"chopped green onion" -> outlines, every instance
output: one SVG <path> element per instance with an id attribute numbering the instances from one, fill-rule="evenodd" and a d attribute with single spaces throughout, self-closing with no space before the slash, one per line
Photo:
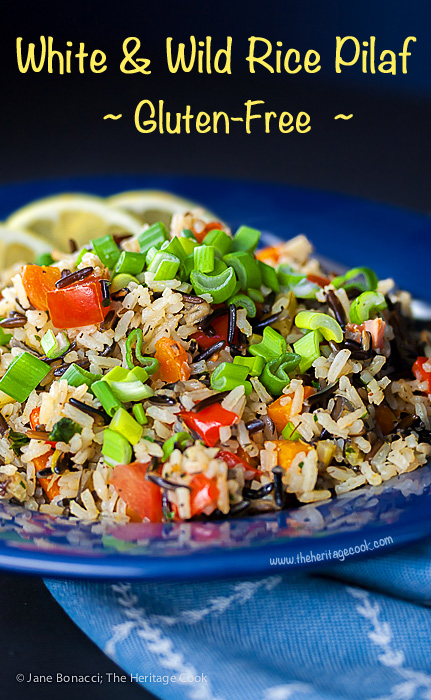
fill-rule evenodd
<path id="1" fill-rule="evenodd" d="M 149 375 L 147 371 L 141 366 L 136 366 L 133 370 L 129 371 L 125 381 L 127 382 L 140 381 L 144 383 L 148 379 Z"/>
<path id="2" fill-rule="evenodd" d="M 92 391 L 101 404 L 103 408 L 111 418 L 121 406 L 121 402 L 114 393 L 111 387 L 111 384 L 103 380 L 99 380 L 92 384 Z"/>
<path id="3" fill-rule="evenodd" d="M 207 273 L 212 272 L 214 268 L 215 250 L 213 246 L 197 246 L 194 250 L 194 268 L 199 272 L 203 273 Z"/>
<path id="4" fill-rule="evenodd" d="M 169 458 L 173 451 L 178 446 L 181 450 L 191 441 L 191 437 L 189 433 L 182 431 L 176 433 L 166 440 L 162 447 L 163 451 L 163 456 L 162 461 L 165 461 Z"/>
<path id="5" fill-rule="evenodd" d="M 233 304 L 237 307 L 245 308 L 248 318 L 254 318 L 257 312 L 256 307 L 254 301 L 246 295 L 242 294 L 236 294 L 229 299 L 229 304 Z"/>
<path id="6" fill-rule="evenodd" d="M 54 259 L 52 257 L 50 253 L 46 252 L 41 254 L 36 258 L 35 263 L 36 265 L 43 266 L 50 266 L 54 263 Z"/>
<path id="7" fill-rule="evenodd" d="M 258 355 L 254 357 L 245 357 L 238 355 L 234 357 L 233 364 L 242 366 L 247 367 L 249 376 L 260 376 L 263 370 L 265 363 L 265 359 L 261 356 Z"/>
<path id="8" fill-rule="evenodd" d="M 109 382 L 114 381 L 118 382 L 119 381 L 126 381 L 129 374 L 129 370 L 121 366 L 115 366 L 105 375 L 103 376 L 103 380 Z"/>
<path id="9" fill-rule="evenodd" d="M 142 272 L 144 268 L 146 260 L 145 254 L 141 253 L 135 253 L 127 251 L 122 251 L 118 260 L 115 271 L 116 274 L 128 274 L 134 276 Z"/>
<path id="10" fill-rule="evenodd" d="M 179 240 L 180 244 L 182 247 L 186 257 L 191 254 L 192 254 L 198 243 L 194 238 L 184 237 L 179 236 Z"/>
<path id="11" fill-rule="evenodd" d="M 94 251 L 104 265 L 110 269 L 114 268 L 120 256 L 120 252 L 119 248 L 115 242 L 112 235 L 109 234 L 92 240 L 91 242 Z"/>
<path id="12" fill-rule="evenodd" d="M 284 353 L 281 357 L 275 358 L 266 363 L 260 376 L 260 381 L 271 394 L 275 396 L 279 396 L 283 390 L 290 382 L 289 374 L 295 370 L 301 361 L 300 355 L 293 353 Z"/>
<path id="13" fill-rule="evenodd" d="M 154 273 L 154 280 L 157 281 L 170 280 L 175 278 L 180 264 L 180 259 L 173 255 L 164 251 L 158 251 L 148 267 L 148 271 Z"/>
<path id="14" fill-rule="evenodd" d="M 278 279 L 276 270 L 271 266 L 261 261 L 257 261 L 261 271 L 263 285 L 268 288 L 277 293 L 280 289 L 280 285 Z"/>
<path id="15" fill-rule="evenodd" d="M 109 385 L 116 397 L 123 402 L 130 402 L 141 401 L 154 394 L 153 390 L 147 385 L 138 380 L 133 381 L 110 382 Z"/>
<path id="16" fill-rule="evenodd" d="M 263 337 L 261 342 L 250 346 L 249 351 L 254 356 L 258 355 L 262 357 L 266 360 L 277 358 L 286 353 L 287 344 L 283 336 L 275 330 L 269 326 L 266 326 L 263 331 Z"/>
<path id="17" fill-rule="evenodd" d="M 211 387 L 217 391 L 229 391 L 239 386 L 244 386 L 246 395 L 250 394 L 253 386 L 246 380 L 248 373 L 248 368 L 237 364 L 223 362 L 215 368 L 211 375 Z"/>
<path id="18" fill-rule="evenodd" d="M 233 251 L 245 251 L 251 253 L 253 253 L 257 247 L 260 239 L 261 233 L 257 230 L 253 228 L 242 225 L 238 230 L 234 236 L 233 241 Z"/>
<path id="19" fill-rule="evenodd" d="M 1 326 L 0 328 L 0 346 L 4 346 L 9 344 L 10 341 L 13 336 L 13 334 L 8 333 L 7 334 Z M 1 317 L 0 320 L 4 320 L 4 317 Z"/>
<path id="20" fill-rule="evenodd" d="M 135 352 L 136 358 L 148 373 L 150 375 L 154 373 L 159 369 L 160 363 L 156 358 L 144 356 L 142 355 L 143 335 L 142 329 L 138 328 L 132 331 L 127 338 L 126 343 L 126 361 L 130 370 L 133 370 L 134 366 L 132 354 L 132 350 L 134 343 L 136 343 Z"/>
<path id="21" fill-rule="evenodd" d="M 279 284 L 287 290 L 285 291 L 292 291 L 297 298 L 315 298 L 317 292 L 320 288 L 318 285 L 308 280 L 305 274 L 296 272 L 290 265 L 281 265 L 278 270 L 278 276 Z"/>
<path id="22" fill-rule="evenodd" d="M 225 262 L 219 258 L 216 258 L 214 262 L 214 268 L 212 272 L 207 274 L 211 276 L 215 276 L 219 275 L 226 270 L 228 266 L 227 266 Z"/>
<path id="23" fill-rule="evenodd" d="M 161 222 L 157 222 L 141 233 L 138 237 L 139 244 L 141 253 L 147 253 L 150 248 L 154 246 L 159 246 L 169 239 L 169 235 L 165 225 Z"/>
<path id="24" fill-rule="evenodd" d="M 332 283 L 336 289 L 342 287 L 347 291 L 351 289 L 358 289 L 361 291 L 372 291 L 377 289 L 378 284 L 378 280 L 377 276 L 373 270 L 367 267 L 358 267 L 350 270 L 342 276 L 335 277 L 332 281 Z M 348 284 L 345 284 L 350 280 L 352 281 Z"/>
<path id="25" fill-rule="evenodd" d="M 308 332 L 297 341 L 293 345 L 295 352 L 302 357 L 301 361 L 299 365 L 299 373 L 304 373 L 310 368 L 315 360 L 321 355 L 320 350 L 320 343 L 323 339 L 322 333 L 318 330 Z"/>
<path id="26" fill-rule="evenodd" d="M 50 371 L 49 365 L 32 355 L 26 351 L 14 358 L 3 377 L 0 380 L 0 390 L 12 398 L 22 403 L 27 400 L 32 391 L 34 390 Z"/>
<path id="27" fill-rule="evenodd" d="M 95 382 L 101 380 L 103 375 L 99 374 L 92 373 L 85 370 L 76 364 L 71 364 L 66 371 L 62 376 L 62 379 L 66 379 L 68 385 L 74 387 L 78 387 L 85 383 L 90 387 Z"/>
<path id="28" fill-rule="evenodd" d="M 206 235 L 203 241 L 203 245 L 212 246 L 216 249 L 216 253 L 222 257 L 227 254 L 231 252 L 233 244 L 232 242 L 232 238 L 223 231 L 217 229 L 213 229 Z"/>
<path id="29" fill-rule="evenodd" d="M 301 434 L 297 431 L 293 423 L 292 422 L 288 422 L 282 432 L 282 437 L 287 440 L 293 441 L 297 441 L 301 439 L 303 439 L 302 438 Z"/>
<path id="30" fill-rule="evenodd" d="M 339 323 L 329 315 L 312 311 L 300 311 L 295 318 L 295 324 L 298 328 L 302 328 L 314 330 L 320 330 L 324 338 L 329 341 L 334 341 L 338 343 L 342 342 L 343 338 L 343 332 Z"/>
<path id="31" fill-rule="evenodd" d="M 211 276 L 194 270 L 191 272 L 190 279 L 195 292 L 199 295 L 210 293 L 214 303 L 221 303 L 227 300 L 234 292 L 236 285 L 236 278 L 233 268 L 228 268 L 219 275 Z"/>
<path id="32" fill-rule="evenodd" d="M 160 249 L 161 251 L 165 251 L 177 257 L 183 263 L 187 255 L 182 244 L 181 243 L 179 237 L 175 236 L 169 241 L 165 241 L 162 245 Z M 186 240 L 191 240 L 189 239 L 183 239 Z"/>
<path id="33" fill-rule="evenodd" d="M 110 287 L 110 293 L 114 294 L 120 290 L 127 288 L 131 281 L 137 283 L 135 284 L 140 284 L 137 278 L 129 274 L 122 273 L 113 277 Z"/>
<path id="34" fill-rule="evenodd" d="M 137 422 L 141 425 L 147 424 L 148 421 L 143 407 L 141 403 L 137 403 L 133 405 L 132 410 L 135 418 Z"/>
<path id="35" fill-rule="evenodd" d="M 110 423 L 109 429 L 115 431 L 124 437 L 133 445 L 138 443 L 142 435 L 143 427 L 122 407 L 117 410 Z"/>
<path id="36" fill-rule="evenodd" d="M 264 301 L 264 297 L 260 289 L 250 288 L 247 291 L 247 292 L 249 296 L 254 302 L 259 303 L 263 303 Z"/>
<path id="37" fill-rule="evenodd" d="M 82 427 L 80 425 L 69 418 L 64 417 L 57 421 L 54 425 L 49 435 L 49 440 L 55 442 L 63 442 L 68 443 L 73 436 L 78 433 L 79 435 L 82 431 Z"/>
<path id="38" fill-rule="evenodd" d="M 70 347 L 70 343 L 65 332 L 59 332 L 56 337 L 52 330 L 48 330 L 42 338 L 40 342 L 47 358 L 51 359 L 61 356 Z"/>
<path id="39" fill-rule="evenodd" d="M 195 240 L 197 244 L 197 242 L 195 236 L 192 230 L 188 229 L 182 229 L 180 233 L 180 238 L 185 238 Z"/>
<path id="40" fill-rule="evenodd" d="M 368 320 L 378 312 L 386 308 L 387 306 L 384 296 L 380 292 L 374 291 L 367 291 L 359 295 L 352 303 L 350 307 L 349 317 L 352 323 L 360 324 Z"/>
<path id="41" fill-rule="evenodd" d="M 238 251 L 224 256 L 223 261 L 229 266 L 234 268 L 238 279 L 241 285 L 241 289 L 246 290 L 251 287 L 255 288 L 260 286 L 262 283 L 261 271 L 256 259 L 250 253 L 243 251 Z"/>
<path id="42" fill-rule="evenodd" d="M 106 428 L 103 433 L 103 440 L 102 453 L 107 464 L 111 466 L 115 466 L 118 464 L 128 464 L 131 462 L 132 454 L 132 449 L 129 441 L 116 431 Z"/>
<path id="43" fill-rule="evenodd" d="M 154 257 L 160 249 L 160 247 L 152 246 L 147 252 L 145 255 L 146 257 L 146 265 L 148 266 L 154 258 Z"/>

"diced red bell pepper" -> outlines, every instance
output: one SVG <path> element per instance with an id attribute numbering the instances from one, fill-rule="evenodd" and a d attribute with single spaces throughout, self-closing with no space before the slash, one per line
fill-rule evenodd
<path id="1" fill-rule="evenodd" d="M 234 413 L 223 408 L 220 404 L 216 403 L 196 413 L 192 411 L 184 412 L 180 414 L 187 426 L 199 434 L 207 445 L 211 447 L 215 446 L 220 437 L 220 428 L 226 426 L 231 426 L 238 422 L 238 416 Z"/>
<path id="2" fill-rule="evenodd" d="M 244 469 L 244 477 L 247 479 L 258 479 L 262 473 L 261 470 L 255 468 L 250 464 L 246 461 L 242 459 L 237 455 L 227 450 L 220 450 L 217 455 L 217 458 L 221 459 L 227 464 L 228 468 L 232 468 L 240 466 Z"/>
<path id="3" fill-rule="evenodd" d="M 412 370 L 414 377 L 421 382 L 427 382 L 428 386 L 427 393 L 431 395 L 431 372 L 425 370 L 423 366 L 426 362 L 431 364 L 431 358 L 421 356 L 420 358 L 419 356 L 413 365 Z"/>
<path id="4" fill-rule="evenodd" d="M 205 349 L 210 347 L 221 340 L 224 340 L 227 344 L 227 339 L 229 320 L 228 313 L 215 319 L 211 324 L 216 334 L 210 336 L 200 331 L 191 336 L 197 343 L 200 348 Z M 238 330 L 236 327 L 233 342 L 235 344 L 238 338 Z"/>
<path id="5" fill-rule="evenodd" d="M 109 307 L 102 307 L 102 293 L 99 278 L 94 275 L 82 281 L 60 289 L 55 289 L 47 292 L 47 301 L 48 309 L 52 322 L 55 327 L 60 329 L 82 327 L 90 325 L 95 325 L 102 322 L 109 310 Z"/>
<path id="6" fill-rule="evenodd" d="M 60 269 L 56 267 L 46 266 L 40 266 L 32 264 L 23 267 L 21 273 L 24 288 L 30 302 L 36 309 L 43 310 L 48 310 L 47 297 L 47 292 L 55 290 L 55 282 L 60 279 L 61 275 Z"/>
<path id="7" fill-rule="evenodd" d="M 216 508 L 219 495 L 219 490 L 217 486 L 215 478 L 209 479 L 203 474 L 196 474 L 192 479 L 190 483 L 191 490 L 190 501 L 191 516 L 193 516 L 204 512 L 208 515 Z"/>
<path id="8" fill-rule="evenodd" d="M 145 478 L 148 469 L 148 465 L 140 462 L 135 462 L 128 464 L 121 464 L 114 467 L 109 483 L 113 485 L 118 494 L 125 502 L 130 509 L 142 519 L 147 518 L 153 523 L 162 522 L 163 518 L 162 499 L 162 493 L 160 487 Z"/>

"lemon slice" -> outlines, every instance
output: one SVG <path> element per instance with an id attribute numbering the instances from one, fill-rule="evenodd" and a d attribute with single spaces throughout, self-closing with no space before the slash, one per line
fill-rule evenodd
<path id="1" fill-rule="evenodd" d="M 137 218 L 117 207 L 109 206 L 104 199 L 90 195 L 72 194 L 62 194 L 55 196 L 38 200 L 27 205 L 13 213 L 6 222 L 7 227 L 11 229 L 27 229 L 49 242 L 50 246 L 66 252 L 69 250 L 69 239 L 74 239 L 79 247 L 87 243 L 92 239 L 110 233 L 117 233 L 128 232 L 136 235 L 143 229 Z"/>
<path id="2" fill-rule="evenodd" d="M 18 263 L 30 263 L 35 261 L 38 256 L 44 253 L 49 253 L 51 249 L 51 244 L 30 231 L 19 229 L 12 229 L 6 225 L 0 223 L 0 270 L 6 269 Z"/>
<path id="3" fill-rule="evenodd" d="M 166 226 L 169 229 L 173 215 L 177 213 L 185 213 L 197 208 L 199 209 L 203 220 L 208 222 L 218 220 L 218 217 L 195 202 L 164 191 L 154 190 L 135 190 L 133 191 L 128 191 L 117 194 L 107 199 L 108 204 L 115 208 L 119 207 L 123 210 L 138 218 L 141 223 L 150 225 L 158 221 L 162 221 Z"/>

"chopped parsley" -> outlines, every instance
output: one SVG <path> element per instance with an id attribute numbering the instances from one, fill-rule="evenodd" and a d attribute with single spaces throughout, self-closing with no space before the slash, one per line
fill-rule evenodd
<path id="1" fill-rule="evenodd" d="M 8 437 L 11 444 L 11 448 L 18 457 L 20 455 L 23 447 L 31 441 L 24 433 L 17 432 L 11 429 L 9 431 Z"/>
<path id="2" fill-rule="evenodd" d="M 63 442 L 68 443 L 75 433 L 82 433 L 82 428 L 75 422 L 68 418 L 63 417 L 54 425 L 52 430 L 49 436 L 49 440 L 55 442 Z"/>

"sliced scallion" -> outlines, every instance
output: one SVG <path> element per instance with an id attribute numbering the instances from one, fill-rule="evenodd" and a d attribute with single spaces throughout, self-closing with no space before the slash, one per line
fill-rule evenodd
<path id="1" fill-rule="evenodd" d="M 141 401 L 153 395 L 154 393 L 152 389 L 147 385 L 138 380 L 132 381 L 110 382 L 109 385 L 116 397 L 123 402 L 130 402 Z"/>
<path id="2" fill-rule="evenodd" d="M 164 242 L 164 241 L 169 239 L 169 235 L 165 225 L 161 222 L 157 222 L 141 233 L 138 237 L 139 244 L 141 253 L 146 253 L 152 246 L 161 246 Z"/>
<path id="3" fill-rule="evenodd" d="M 315 330 L 320 330 L 324 338 L 329 341 L 331 340 L 338 343 L 342 342 L 343 338 L 343 332 L 339 323 L 333 318 L 327 314 L 310 311 L 300 311 L 295 318 L 295 325 L 299 328 Z"/>
<path id="4" fill-rule="evenodd" d="M 30 394 L 46 376 L 50 370 L 50 366 L 33 355 L 25 351 L 16 357 L 11 363 L 3 376 L 0 380 L 0 390 L 9 396 L 21 403 L 27 400 Z"/>
<path id="5" fill-rule="evenodd" d="M 256 229 L 246 226 L 241 226 L 236 233 L 233 238 L 233 251 L 245 251 L 250 253 L 254 253 L 258 245 L 260 239 L 261 233 Z"/>
<path id="6" fill-rule="evenodd" d="M 51 359 L 61 356 L 70 347 L 70 343 L 65 332 L 59 332 L 56 337 L 52 330 L 48 330 L 42 338 L 40 342 L 47 358 Z"/>
<path id="7" fill-rule="evenodd" d="M 129 441 L 133 445 L 138 443 L 142 435 L 143 428 L 125 409 L 121 407 L 116 412 L 109 425 L 109 429 L 117 432 Z"/>
<path id="8" fill-rule="evenodd" d="M 261 356 L 258 355 L 254 357 L 245 357 L 238 355 L 234 357 L 233 364 L 242 366 L 247 367 L 249 376 L 259 376 L 262 372 L 265 365 L 265 359 Z"/>
<path id="9" fill-rule="evenodd" d="M 233 294 L 236 287 L 236 278 L 234 270 L 230 267 L 225 270 L 219 275 L 208 275 L 195 270 L 191 271 L 190 280 L 197 295 L 210 293 L 214 303 L 221 303 L 227 300 Z"/>
<path id="10" fill-rule="evenodd" d="M 101 404 L 103 408 L 111 418 L 121 406 L 121 402 L 114 393 L 111 387 L 111 384 L 103 380 L 92 383 L 92 391 Z"/>
<path id="11" fill-rule="evenodd" d="M 148 267 L 148 271 L 154 273 L 154 280 L 157 281 L 169 280 L 174 279 L 180 265 L 180 259 L 173 255 L 164 251 L 158 251 Z"/>
<path id="12" fill-rule="evenodd" d="M 133 405 L 132 410 L 135 418 L 137 422 L 141 425 L 145 425 L 148 421 L 142 404 L 141 403 L 137 403 Z"/>
<path id="13" fill-rule="evenodd" d="M 208 273 L 212 272 L 214 268 L 215 252 L 215 247 L 208 245 L 203 245 L 201 246 L 197 246 L 194 250 L 194 269 L 202 273 Z"/>
<path id="14" fill-rule="evenodd" d="M 105 462 L 110 466 L 115 466 L 118 464 L 128 464 L 131 462 L 132 454 L 132 449 L 130 443 L 123 435 L 109 428 L 106 428 L 103 433 L 103 439 L 102 452 Z"/>
<path id="15" fill-rule="evenodd" d="M 135 276 L 143 271 L 146 261 L 146 256 L 142 253 L 137 253 L 126 251 L 122 251 L 118 260 L 115 271 L 116 274 L 127 274 Z"/>
<path id="16" fill-rule="evenodd" d="M 369 320 L 370 318 L 387 307 L 386 301 L 384 297 L 380 292 L 374 291 L 367 291 L 359 295 L 352 303 L 350 307 L 349 317 L 352 323 L 361 324 L 365 321 Z"/>
<path id="17" fill-rule="evenodd" d="M 250 346 L 248 351 L 254 356 L 259 355 L 266 360 L 277 358 L 286 353 L 286 347 L 287 347 L 285 338 L 275 330 L 269 326 L 266 326 L 263 331 L 263 337 L 261 342 Z"/>
<path id="18" fill-rule="evenodd" d="M 217 391 L 229 391 L 239 386 L 244 386 L 246 395 L 251 394 L 252 387 L 250 382 L 246 381 L 248 373 L 248 367 L 231 363 L 223 362 L 215 368 L 211 375 L 211 387 Z"/>
<path id="19" fill-rule="evenodd" d="M 319 330 L 316 330 L 308 332 L 297 341 L 293 345 L 295 352 L 302 357 L 299 366 L 299 373 L 304 373 L 310 368 L 315 360 L 321 355 L 320 348 L 320 344 L 323 340 L 323 336 Z"/>
<path id="20" fill-rule="evenodd" d="M 62 379 L 66 379 L 69 386 L 76 387 L 86 384 L 90 387 L 93 383 L 102 379 L 102 375 L 89 372 L 85 370 L 76 364 L 71 364 L 66 371 L 62 376 Z"/>
<path id="21" fill-rule="evenodd" d="M 111 234 L 109 234 L 92 240 L 91 242 L 94 251 L 104 265 L 110 269 L 114 268 L 120 256 L 120 251 Z"/>

